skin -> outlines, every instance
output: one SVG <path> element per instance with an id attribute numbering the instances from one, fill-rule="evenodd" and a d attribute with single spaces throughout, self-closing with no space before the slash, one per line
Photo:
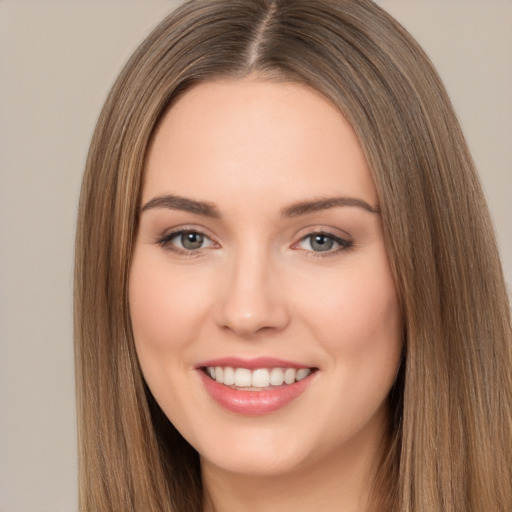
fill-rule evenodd
<path id="1" fill-rule="evenodd" d="M 358 206 L 338 206 L 292 216 L 283 216 L 283 210 L 296 203 L 334 197 L 357 198 L 378 210 L 377 194 L 363 152 L 350 125 L 332 103 L 306 86 L 265 81 L 254 76 L 244 80 L 205 82 L 186 92 L 161 120 L 149 151 L 143 185 L 141 218 L 130 276 L 130 307 L 136 348 L 145 379 L 165 414 L 200 454 L 208 511 L 215 505 L 219 511 L 329 510 L 366 511 L 375 466 L 382 452 L 387 416 L 386 398 L 397 374 L 402 347 L 402 326 L 397 295 L 385 247 L 380 214 Z M 231 356 L 248 358 L 270 356 L 317 368 L 305 392 L 285 407 L 269 414 L 249 416 L 228 411 L 211 399 L 195 367 L 202 361 Z M 155 198 L 170 194 L 213 204 L 220 217 L 216 218 L 162 206 L 142 208 Z M 204 233 L 204 244 L 195 252 L 180 247 L 181 237 L 169 235 L 181 229 Z M 311 242 L 310 233 L 327 232 L 332 249 L 320 251 Z M 349 241 L 347 246 L 331 242 L 334 237 Z"/>

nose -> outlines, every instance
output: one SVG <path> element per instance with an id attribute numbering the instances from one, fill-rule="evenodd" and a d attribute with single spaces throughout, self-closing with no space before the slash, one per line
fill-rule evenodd
<path id="1" fill-rule="evenodd" d="M 279 277 L 279 271 L 269 258 L 260 251 L 244 251 L 229 266 L 229 270 L 225 273 L 222 286 L 223 292 L 221 298 L 217 304 L 216 320 L 220 328 L 231 331 L 241 337 L 250 338 L 265 333 L 269 334 L 281 331 L 289 324 L 290 316 L 286 292 Z"/>

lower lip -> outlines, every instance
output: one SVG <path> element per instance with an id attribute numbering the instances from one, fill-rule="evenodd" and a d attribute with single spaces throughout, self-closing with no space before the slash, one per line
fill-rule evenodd
<path id="1" fill-rule="evenodd" d="M 271 390 L 259 391 L 246 391 L 233 389 L 217 382 L 205 374 L 202 370 L 198 370 L 199 374 L 208 393 L 218 404 L 228 410 L 239 414 L 248 415 L 262 415 L 271 413 L 280 409 L 286 406 L 301 395 L 305 391 L 312 381 L 316 372 L 299 381 L 289 385 L 284 385 Z"/>

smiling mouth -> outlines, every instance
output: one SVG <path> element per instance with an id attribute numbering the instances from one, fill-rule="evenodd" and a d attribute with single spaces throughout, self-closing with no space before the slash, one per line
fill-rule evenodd
<path id="1" fill-rule="evenodd" d="M 232 389 L 243 391 L 266 391 L 291 385 L 304 379 L 316 371 L 318 368 L 258 368 L 253 370 L 245 368 L 240 368 L 217 366 L 207 366 L 202 368 L 203 372 L 216 382 Z"/>

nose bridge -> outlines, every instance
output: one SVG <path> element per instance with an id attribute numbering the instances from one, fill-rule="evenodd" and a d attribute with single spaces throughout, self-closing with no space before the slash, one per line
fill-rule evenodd
<path id="1" fill-rule="evenodd" d="M 279 289 L 279 272 L 275 259 L 269 249 L 254 243 L 241 248 L 233 254 L 228 265 L 223 299 L 220 305 L 219 325 L 243 336 L 250 336 L 264 330 L 281 330 L 288 324 L 289 318 L 285 296 Z"/>

